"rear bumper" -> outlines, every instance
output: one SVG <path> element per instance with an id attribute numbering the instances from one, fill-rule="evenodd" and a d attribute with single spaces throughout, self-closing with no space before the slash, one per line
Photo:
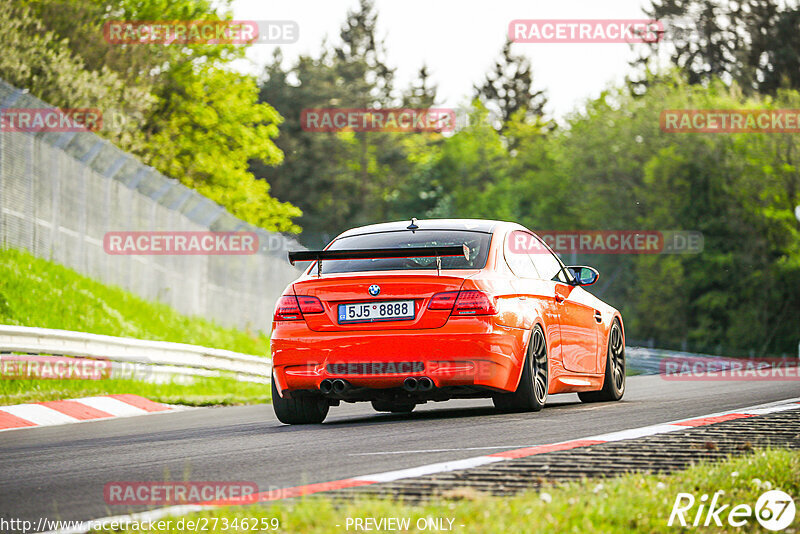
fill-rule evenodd
<path id="1" fill-rule="evenodd" d="M 276 326 L 271 339 L 271 348 L 276 386 L 281 394 L 297 390 L 317 390 L 324 379 L 344 378 L 353 386 L 378 389 L 399 387 L 408 376 L 428 376 L 437 387 L 458 386 L 479 386 L 510 391 L 515 390 L 527 335 L 526 331 L 494 324 L 491 317 L 471 318 L 452 318 L 441 328 L 417 330 L 383 330 L 332 332 L 317 332 L 309 330 L 304 322 L 283 322 Z"/>

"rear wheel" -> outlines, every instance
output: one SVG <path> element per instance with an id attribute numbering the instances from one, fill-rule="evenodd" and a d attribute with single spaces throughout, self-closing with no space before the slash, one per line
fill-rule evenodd
<path id="1" fill-rule="evenodd" d="M 329 406 L 326 400 L 321 397 L 299 397 L 295 399 L 281 398 L 277 390 L 273 376 L 271 381 L 272 403 L 275 413 L 279 421 L 286 424 L 313 424 L 323 422 L 327 415 L 329 410 Z"/>
<path id="2" fill-rule="evenodd" d="M 542 328 L 537 324 L 531 335 L 520 381 L 516 391 L 512 393 L 494 395 L 493 400 L 495 407 L 503 411 L 540 411 L 544 406 L 547 398 L 548 388 L 548 360 L 545 339 Z"/>
<path id="3" fill-rule="evenodd" d="M 626 379 L 626 373 L 625 350 L 621 327 L 617 319 L 615 319 L 610 332 L 607 353 L 607 357 L 603 388 L 598 391 L 582 392 L 578 393 L 580 399 L 584 402 L 593 402 L 616 401 L 620 400 L 624 395 Z"/>
<path id="4" fill-rule="evenodd" d="M 403 404 L 382 400 L 373 400 L 371 404 L 374 409 L 379 412 L 404 413 L 409 413 L 413 411 L 416 405 L 414 404 Z"/>

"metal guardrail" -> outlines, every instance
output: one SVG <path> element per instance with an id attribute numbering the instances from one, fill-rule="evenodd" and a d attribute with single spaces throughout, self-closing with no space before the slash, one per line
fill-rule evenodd
<path id="1" fill-rule="evenodd" d="M 713 362 L 715 370 L 731 369 L 735 365 L 749 359 L 706 354 L 694 353 L 636 346 L 626 346 L 626 360 L 628 368 L 643 374 L 661 374 L 664 370 L 661 363 L 668 358 L 672 363 L 685 361 L 691 364 L 698 361 Z M 784 356 L 787 362 L 792 361 Z"/>
<path id="2" fill-rule="evenodd" d="M 157 341 L 150 341 L 61 330 L 18 326 L 0 325 L 0 353 L 13 353 L 90 358 L 112 362 L 111 378 L 129 378 L 159 382 L 171 379 L 182 381 L 190 380 L 194 377 L 231 376 L 241 381 L 269 383 L 272 367 L 270 358 L 187 344 Z"/>
<path id="3" fill-rule="evenodd" d="M 697 354 L 686 353 L 636 346 L 626 346 L 626 363 L 628 368 L 636 371 L 642 374 L 659 374 L 662 359 L 666 357 L 687 356 L 685 357 L 698 356 Z"/>
<path id="4" fill-rule="evenodd" d="M 16 353 L 90 358 L 112 362 L 111 377 L 161 382 L 172 380 L 189 381 L 196 377 L 213 377 L 227 375 L 242 381 L 269 383 L 272 367 L 270 358 L 180 343 L 142 340 L 61 330 L 16 326 L 0 325 L 0 353 Z M 628 367 L 642 374 L 658 374 L 662 371 L 661 363 L 664 358 L 679 359 L 709 358 L 718 361 L 723 365 L 736 360 L 724 357 L 627 345 L 626 354 Z"/>

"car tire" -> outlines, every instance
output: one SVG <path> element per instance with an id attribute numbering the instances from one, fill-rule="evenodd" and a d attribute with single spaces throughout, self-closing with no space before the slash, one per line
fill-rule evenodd
<path id="1" fill-rule="evenodd" d="M 622 329 L 618 319 L 615 319 L 610 330 L 607 350 L 606 365 L 603 388 L 599 391 L 579 392 L 578 396 L 582 402 L 600 402 L 619 401 L 623 396 L 625 391 L 626 375 L 626 368 L 624 339 L 622 335 Z"/>
<path id="2" fill-rule="evenodd" d="M 540 411 L 544 406 L 546 402 L 549 384 L 549 371 L 547 349 L 543 329 L 537 324 L 533 330 L 528 345 L 523 369 L 519 384 L 515 392 L 493 395 L 493 403 L 497 409 L 507 412 L 515 412 Z"/>
<path id="3" fill-rule="evenodd" d="M 402 413 L 411 413 L 414 409 L 416 405 L 414 404 L 402 404 L 381 400 L 373 400 L 371 403 L 374 410 L 379 412 Z"/>
<path id="4" fill-rule="evenodd" d="M 329 405 L 325 399 L 321 397 L 313 397 L 281 398 L 278 392 L 273 375 L 271 382 L 272 402 L 275 414 L 279 421 L 286 424 L 315 424 L 322 423 L 328 414 L 329 409 Z"/>

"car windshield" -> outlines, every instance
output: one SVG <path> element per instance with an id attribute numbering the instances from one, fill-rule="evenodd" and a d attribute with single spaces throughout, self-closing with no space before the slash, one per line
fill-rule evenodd
<path id="1" fill-rule="evenodd" d="M 454 230 L 418 230 L 414 232 L 407 230 L 356 235 L 340 238 L 333 242 L 328 250 L 350 250 L 354 249 L 432 247 L 439 246 L 460 246 L 466 244 L 470 251 L 468 260 L 462 256 L 441 258 L 441 266 L 443 270 L 452 269 L 481 269 L 486 265 L 491 234 L 482 232 Z M 369 259 L 347 260 L 324 260 L 322 269 L 323 273 L 332 273 L 374 271 L 436 269 L 436 257 L 412 258 Z"/>

